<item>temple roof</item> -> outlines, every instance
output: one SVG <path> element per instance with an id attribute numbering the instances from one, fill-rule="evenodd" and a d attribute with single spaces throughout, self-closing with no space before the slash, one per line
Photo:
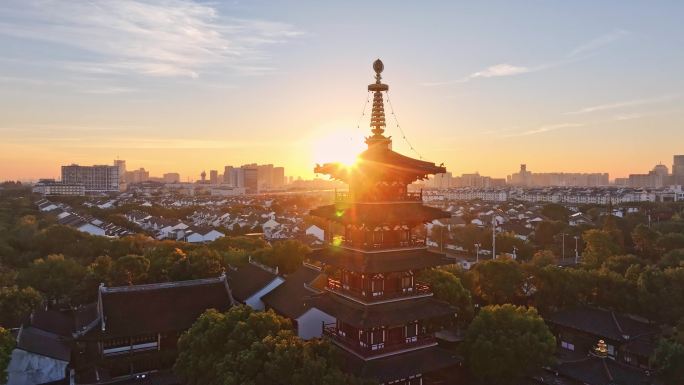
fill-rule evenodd
<path id="1" fill-rule="evenodd" d="M 249 263 L 234 269 L 228 269 L 227 274 L 229 284 L 234 298 L 239 301 L 243 302 L 273 281 L 277 276 L 277 275 L 251 263 Z"/>
<path id="2" fill-rule="evenodd" d="M 337 222 L 345 224 L 352 224 L 383 225 L 427 223 L 435 219 L 450 217 L 450 213 L 443 211 L 440 209 L 422 205 L 421 201 L 401 203 L 384 204 L 362 203 L 338 203 L 331 205 L 322 206 L 311 210 L 310 215 L 317 216 Z"/>
<path id="3" fill-rule="evenodd" d="M 430 251 L 425 248 L 400 250 L 373 252 L 365 252 L 339 247 L 332 246 L 312 251 L 311 258 L 326 264 L 342 268 L 351 271 L 366 273 L 382 273 L 429 268 L 453 263 L 453 261 L 448 259 L 445 255 Z"/>
<path id="4" fill-rule="evenodd" d="M 183 331 L 189 328 L 204 311 L 211 308 L 221 311 L 225 311 L 232 305 L 233 301 L 224 276 L 217 278 L 203 279 L 154 284 L 119 287 L 100 287 L 100 322 L 88 335 L 94 337 L 98 335 L 105 338 L 140 335 L 173 331 Z"/>
<path id="5" fill-rule="evenodd" d="M 451 367 L 457 365 L 462 362 L 461 358 L 452 352 L 437 346 L 431 347 L 381 358 L 365 361 L 352 354 L 345 351 L 341 351 L 341 356 L 342 366 L 356 375 L 365 378 L 372 378 L 384 383 L 420 374 L 428 373 Z"/>
<path id="6" fill-rule="evenodd" d="M 588 385 L 622 385 L 645 384 L 654 384 L 653 378 L 649 377 L 641 369 L 623 364 L 608 358 L 601 358 L 593 356 L 577 361 L 567 362 L 560 363 L 552 368 L 563 376 Z"/>
<path id="7" fill-rule="evenodd" d="M 416 159 L 397 153 L 386 146 L 372 145 L 366 150 L 358 155 L 356 163 L 353 167 L 348 167 L 339 163 L 327 163 L 323 165 L 317 165 L 314 170 L 315 173 L 327 174 L 337 179 L 348 182 L 356 178 L 363 178 L 375 175 L 383 176 L 383 180 L 402 180 L 408 182 L 414 181 L 417 179 L 425 179 L 429 174 L 446 173 L 446 168 L 442 166 L 438 166 L 434 163 Z"/>
<path id="8" fill-rule="evenodd" d="M 646 322 L 635 319 L 625 315 L 607 310 L 589 307 L 577 307 L 559 311 L 552 314 L 546 319 L 549 322 L 561 326 L 570 328 L 594 335 L 598 338 L 609 339 L 617 342 L 621 342 L 635 339 L 642 336 L 652 335 L 658 332 L 658 328 Z"/>
<path id="9" fill-rule="evenodd" d="M 430 319 L 447 316 L 452 316 L 456 315 L 456 309 L 448 303 L 432 298 L 415 298 L 370 305 L 363 305 L 333 293 L 329 292 L 314 296 L 307 300 L 307 306 L 316 308 L 334 317 L 338 320 L 360 329 L 365 329 L 384 326 L 401 325 L 420 319 Z"/>
<path id="10" fill-rule="evenodd" d="M 273 290 L 260 299 L 270 308 L 274 310 L 278 313 L 291 319 L 297 319 L 308 310 L 305 304 L 305 299 L 318 293 L 316 290 L 308 288 L 311 283 L 321 274 L 320 270 L 304 265 L 293 273 L 287 276 L 284 282 Z"/>

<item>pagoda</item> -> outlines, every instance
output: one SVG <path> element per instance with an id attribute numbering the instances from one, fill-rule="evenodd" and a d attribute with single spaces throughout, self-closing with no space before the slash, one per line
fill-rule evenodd
<path id="1" fill-rule="evenodd" d="M 348 192 L 335 192 L 335 203 L 312 210 L 310 214 L 327 220 L 326 245 L 312 256 L 324 265 L 328 276 L 324 293 L 311 298 L 308 305 L 319 309 L 335 318 L 335 323 L 323 324 L 323 334 L 341 349 L 346 369 L 362 377 L 373 378 L 384 384 L 416 385 L 444 383 L 443 374 L 461 362 L 452 353 L 438 346 L 435 333 L 455 321 L 456 310 L 448 303 L 435 299 L 429 286 L 416 280 L 421 270 L 449 263 L 445 256 L 428 250 L 425 241 L 424 225 L 432 220 L 451 216 L 446 212 L 422 204 L 422 192 L 410 192 L 407 186 L 432 174 L 447 172 L 445 167 L 405 156 L 393 151 L 391 137 L 385 135 L 385 117 L 383 95 L 390 88 L 381 82 L 382 62 L 378 59 L 373 63 L 375 82 L 367 87 L 373 94 L 371 121 L 371 135 L 366 138 L 367 150 L 359 154 L 353 166 L 331 163 L 316 166 L 313 170 L 349 184 Z"/>

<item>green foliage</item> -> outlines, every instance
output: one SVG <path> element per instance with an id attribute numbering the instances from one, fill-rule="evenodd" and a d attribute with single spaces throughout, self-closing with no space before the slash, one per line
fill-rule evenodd
<path id="1" fill-rule="evenodd" d="M 638 265 L 642 266 L 646 264 L 642 259 L 636 256 L 632 255 L 617 255 L 615 256 L 611 256 L 606 259 L 602 266 L 602 268 L 619 274 L 624 276 L 629 268 L 634 265 Z"/>
<path id="2" fill-rule="evenodd" d="M 7 374 L 6 370 L 9 364 L 11 356 L 11 353 L 14 348 L 15 344 L 15 340 L 9 330 L 0 327 L 0 384 L 6 383 L 7 379 Z"/>
<path id="3" fill-rule="evenodd" d="M 543 267 L 556 264 L 556 258 L 551 250 L 539 250 L 534 254 L 530 263 L 534 266 L 538 268 L 543 268 Z"/>
<path id="4" fill-rule="evenodd" d="M 527 308 L 507 304 L 499 306 L 487 306 L 480 311 L 468 329 L 464 343 L 464 351 L 467 365 L 473 375 L 485 384 L 516 384 L 520 379 L 548 363 L 556 348 L 555 339 L 542 319 L 534 308 Z"/>
<path id="5" fill-rule="evenodd" d="M 676 249 L 680 249 L 684 248 L 684 233 L 667 233 L 659 238 L 657 241 L 657 245 L 658 249 L 665 253 Z"/>
<path id="6" fill-rule="evenodd" d="M 558 243 L 557 237 L 566 227 L 565 222 L 555 221 L 546 221 L 546 220 L 539 223 L 536 227 L 534 235 L 534 239 L 538 246 L 546 248 L 550 248 Z"/>
<path id="7" fill-rule="evenodd" d="M 28 316 L 43 300 L 41 294 L 31 287 L 21 288 L 14 286 L 10 287 L 0 287 L 0 327 L 12 328 L 20 325 L 24 318 Z"/>
<path id="8" fill-rule="evenodd" d="M 173 370 L 189 385 L 267 385 L 288 384 L 309 385 L 320 384 L 327 385 L 360 384 L 365 383 L 342 372 L 336 364 L 337 358 L 332 347 L 326 342 L 321 340 L 303 341 L 295 335 L 288 320 L 270 311 L 265 312 L 255 311 L 246 306 L 235 306 L 223 314 L 213 310 L 206 311 L 178 341 L 179 355 Z"/>
<path id="9" fill-rule="evenodd" d="M 660 268 L 677 267 L 684 267 L 684 248 L 672 250 L 664 255 L 661 259 L 658 264 Z"/>
<path id="10" fill-rule="evenodd" d="M 59 301 L 68 300 L 74 292 L 76 287 L 86 274 L 86 269 L 82 266 L 72 259 L 67 259 L 61 254 L 53 255 L 40 259 L 36 259 L 28 268 L 21 270 L 17 279 L 21 286 L 30 286 L 38 290 L 42 293 L 50 300 L 54 300 Z"/>
<path id="11" fill-rule="evenodd" d="M 126 255 L 116 260 L 111 267 L 111 280 L 114 285 L 130 285 L 143 283 L 147 277 L 147 273 L 150 266 L 150 261 L 143 256 L 137 255 Z"/>
<path id="12" fill-rule="evenodd" d="M 654 258 L 656 254 L 656 243 L 660 235 L 660 234 L 642 223 L 642 224 L 637 225 L 631 233 L 631 238 L 634 245 L 634 249 L 642 256 L 646 258 Z"/>
<path id="13" fill-rule="evenodd" d="M 436 298 L 448 302 L 457 308 L 458 323 L 463 326 L 469 322 L 473 316 L 473 307 L 470 292 L 464 288 L 459 278 L 451 272 L 441 269 L 422 270 L 417 279 L 430 285 Z"/>
<path id="14" fill-rule="evenodd" d="M 499 259 L 481 262 L 475 265 L 472 271 L 472 281 L 474 293 L 482 299 L 486 304 L 494 304 L 515 303 L 522 295 L 522 286 L 525 278 L 520 264 L 508 258 L 497 258 Z"/>
<path id="15" fill-rule="evenodd" d="M 651 364 L 658 368 L 658 373 L 659 377 L 669 384 L 678 384 L 684 382 L 684 345 L 678 342 L 664 339 L 661 339 L 658 344 L 651 359 Z"/>
<path id="16" fill-rule="evenodd" d="M 585 244 L 585 248 L 583 254 L 583 261 L 587 266 L 596 268 L 601 266 L 606 259 L 611 256 L 617 255 L 621 253 L 621 248 L 609 231 L 593 229 L 584 232 L 582 237 Z"/>
<path id="17" fill-rule="evenodd" d="M 292 273 L 298 269 L 307 255 L 311 252 L 310 248 L 304 244 L 296 240 L 286 240 L 275 243 L 273 247 L 260 249 L 253 253 L 253 258 L 260 262 L 273 267 L 278 267 L 280 272 L 286 274 Z"/>
<path id="18" fill-rule="evenodd" d="M 569 210 L 565 206 L 558 204 L 554 203 L 550 203 L 543 206 L 541 212 L 542 215 L 552 220 L 557 221 L 567 222 L 569 215 Z"/>
<path id="19" fill-rule="evenodd" d="M 235 237 L 225 237 L 219 238 L 209 244 L 210 247 L 219 251 L 237 250 L 252 251 L 266 247 L 267 243 L 263 239 L 258 237 L 237 236 Z"/>

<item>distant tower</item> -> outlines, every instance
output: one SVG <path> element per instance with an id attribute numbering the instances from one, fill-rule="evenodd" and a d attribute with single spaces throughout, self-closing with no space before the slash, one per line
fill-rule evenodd
<path id="1" fill-rule="evenodd" d="M 201 180 L 203 183 L 206 182 L 206 171 L 203 170 L 201 174 Z"/>

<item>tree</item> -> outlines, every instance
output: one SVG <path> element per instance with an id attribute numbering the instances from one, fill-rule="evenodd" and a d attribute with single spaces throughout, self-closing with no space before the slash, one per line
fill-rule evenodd
<path id="1" fill-rule="evenodd" d="M 684 233 L 667 233 L 659 238 L 657 242 L 657 247 L 663 252 L 668 252 L 672 250 L 684 248 Z"/>
<path id="2" fill-rule="evenodd" d="M 473 313 L 473 307 L 470 292 L 464 288 L 459 278 L 450 272 L 442 269 L 430 269 L 420 273 L 417 279 L 430 285 L 436 298 L 448 302 L 457 308 L 458 323 L 464 325 L 472 319 Z"/>
<path id="3" fill-rule="evenodd" d="M 9 330 L 0 327 L 0 383 L 2 384 L 6 383 L 7 379 L 7 374 L 6 370 L 9 364 L 11 357 L 11 353 L 14 348 L 15 344 L 15 340 Z"/>
<path id="4" fill-rule="evenodd" d="M 286 240 L 275 243 L 272 248 L 265 248 L 258 250 L 252 254 L 254 259 L 260 262 L 273 267 L 278 267 L 281 273 L 288 274 L 297 270 L 301 265 L 304 258 L 312 251 L 309 247 L 302 243 L 296 240 Z"/>
<path id="5" fill-rule="evenodd" d="M 64 299 L 70 299 L 72 294 L 86 273 L 86 269 L 71 258 L 66 258 L 60 254 L 52 254 L 43 259 L 37 259 L 27 268 L 21 271 L 18 278 L 18 282 L 23 286 L 30 286 L 40 291 L 50 300 L 60 301 Z"/>
<path id="6" fill-rule="evenodd" d="M 21 323 L 43 300 L 41 294 L 33 288 L 29 287 L 19 289 L 16 285 L 11 287 L 0 287 L 0 327 L 5 327 L 9 328 L 18 327 Z"/>
<path id="7" fill-rule="evenodd" d="M 557 221 L 566 222 L 568 221 L 569 211 L 565 206 L 555 203 L 550 203 L 543 206 L 541 212 L 542 215 L 552 220 Z"/>
<path id="8" fill-rule="evenodd" d="M 498 306 L 488 306 L 482 309 L 469 327 L 464 342 L 464 349 L 466 362 L 472 374 L 483 383 L 490 384 L 514 384 L 526 375 L 548 363 L 556 349 L 555 339 L 544 322 L 535 309 L 506 304 Z"/>
<path id="9" fill-rule="evenodd" d="M 634 244 L 634 247 L 637 252 L 644 257 L 649 258 L 653 258 L 656 253 L 656 243 L 660 234 L 643 224 L 638 224 L 631 233 L 631 237 Z"/>
<path id="10" fill-rule="evenodd" d="M 556 258 L 551 250 L 539 250 L 534 254 L 530 263 L 534 266 L 538 268 L 543 268 L 543 267 L 556 264 Z"/>
<path id="11" fill-rule="evenodd" d="M 563 231 L 566 226 L 564 222 L 556 221 L 541 221 L 537 226 L 535 230 L 534 239 L 537 244 L 542 247 L 549 248 L 557 244 L 558 243 L 557 236 Z"/>
<path id="12" fill-rule="evenodd" d="M 607 270 L 612 271 L 624 276 L 629 268 L 633 265 L 645 265 L 644 261 L 640 258 L 636 256 L 632 255 L 618 255 L 608 257 L 602 265 L 602 268 Z"/>
<path id="13" fill-rule="evenodd" d="M 617 242 L 614 239 L 610 232 L 602 230 L 593 229 L 584 232 L 582 237 L 585 244 L 585 248 L 583 254 L 583 259 L 584 263 L 591 267 L 600 267 L 607 257 L 621 254 L 621 248 Z"/>
<path id="14" fill-rule="evenodd" d="M 328 385 L 361 384 L 360 380 L 343 373 L 337 366 L 333 348 L 326 342 L 321 340 L 303 341 L 293 333 L 290 321 L 270 311 L 265 312 L 255 311 L 246 306 L 235 306 L 223 314 L 211 309 L 202 314 L 189 330 L 182 335 L 178 342 L 179 355 L 174 368 L 175 373 L 189 385 L 258 385 L 297 384 L 306 385 L 323 384 Z"/>
<path id="15" fill-rule="evenodd" d="M 651 359 L 651 363 L 658 368 L 659 375 L 667 384 L 678 384 L 684 382 L 684 345 L 678 342 L 664 339 L 661 339 L 658 344 Z"/>
<path id="16" fill-rule="evenodd" d="M 488 304 L 499 304 L 515 302 L 522 294 L 522 286 L 525 278 L 523 272 L 519 263 L 507 258 L 498 258 L 500 259 L 486 261 L 476 264 L 472 270 L 472 277 L 473 287 L 475 294 Z"/>
<path id="17" fill-rule="evenodd" d="M 680 266 L 684 267 L 684 249 L 675 249 L 665 254 L 658 263 L 659 267 L 663 268 L 674 267 L 680 267 Z"/>
<path id="18" fill-rule="evenodd" d="M 112 266 L 111 271 L 111 279 L 113 284 L 120 285 L 131 285 L 141 283 L 146 279 L 148 270 L 151 262 L 143 256 L 139 255 L 126 255 L 116 260 Z"/>

